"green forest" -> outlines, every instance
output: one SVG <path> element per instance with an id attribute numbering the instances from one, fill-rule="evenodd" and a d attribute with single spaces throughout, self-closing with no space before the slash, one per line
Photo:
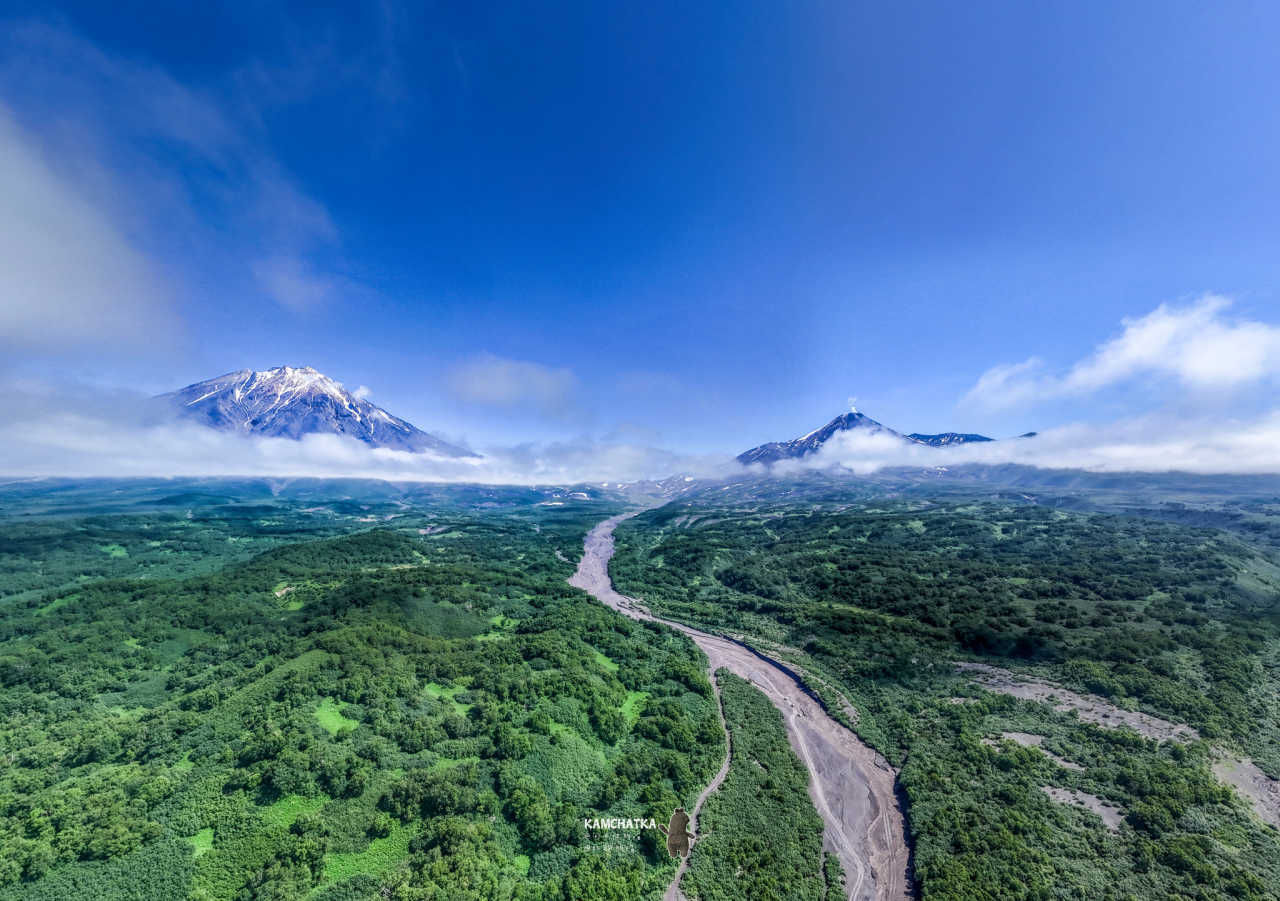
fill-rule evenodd
<path id="1" fill-rule="evenodd" d="M 496 511 L 466 499 L 406 510 L 403 505 L 333 505 L 305 513 L 301 503 L 192 505 L 186 496 L 171 510 L 5 518 L 0 538 L 5 591 L 0 604 L 0 884 L 1 899 L 438 899 L 625 899 L 659 896 L 675 871 L 656 830 L 595 836 L 583 828 L 584 816 L 659 817 L 694 800 L 726 751 L 711 689 L 695 646 L 668 629 L 637 625 L 565 585 L 588 527 L 614 510 L 601 504 L 538 506 L 520 497 Z"/>
<path id="2" fill-rule="evenodd" d="M 731 901 L 760 898 L 812 901 L 842 897 L 843 877 L 838 861 L 822 853 L 822 822 L 807 796 L 808 773 L 790 748 L 780 714 L 759 691 L 738 677 L 722 669 L 717 673 L 733 751 L 730 770 L 722 786 L 709 797 L 698 820 L 699 837 L 681 888 L 686 895 L 705 901 Z"/>
<path id="3" fill-rule="evenodd" d="M 0 490 L 0 900 L 401 901 L 659 899 L 677 868 L 656 828 L 589 828 L 584 819 L 666 819 L 676 806 L 690 808 L 726 756 L 722 709 L 734 749 L 726 781 L 706 800 L 682 889 L 693 900 L 841 898 L 844 873 L 822 846 L 822 827 L 778 712 L 752 685 L 721 671 L 719 708 L 700 650 L 675 630 L 626 618 L 567 585 L 590 527 L 628 506 L 627 498 L 585 491 L 303 482 L 287 489 L 229 481 L 183 487 L 151 482 Z M 1280 576 L 1269 531 L 1153 505 L 1144 515 L 1052 509 L 982 493 L 892 496 L 867 485 L 798 497 L 752 485 L 657 505 L 620 525 L 611 573 L 619 588 L 672 619 L 742 638 L 795 667 L 837 716 L 897 767 L 917 893 L 923 899 L 1264 899 L 1280 897 L 1280 836 L 1212 773 L 1216 754 L 1248 756 L 1267 774 L 1280 777 Z M 1070 711 L 983 690 L 955 662 L 992 663 L 1195 727 L 1198 740 L 1162 742 L 1083 721 Z"/>
<path id="4" fill-rule="evenodd" d="M 838 716 L 837 691 L 856 707 L 855 732 L 900 768 L 918 892 L 928 899 L 1045 898 L 1274 898 L 1280 896 L 1280 836 L 1210 773 L 1215 746 L 1247 754 L 1271 777 L 1280 776 L 1280 723 L 1277 719 L 1280 572 L 1265 551 L 1229 533 L 1129 516 L 1069 513 L 1025 504 L 844 498 L 838 509 L 750 497 L 743 503 L 675 502 L 619 526 L 612 573 L 619 590 L 671 618 L 744 637 L 803 668 Z M 984 692 L 954 668 L 963 659 L 1025 671 L 1196 727 L 1203 739 L 1185 744 L 1148 740 L 1129 729 L 1103 729 L 1046 704 Z M 1087 793 L 1124 814 L 1117 829 L 1078 806 L 1053 802 L 1045 789 Z M 1037 736 L 1050 755 L 1004 738 L 1007 734 Z"/>

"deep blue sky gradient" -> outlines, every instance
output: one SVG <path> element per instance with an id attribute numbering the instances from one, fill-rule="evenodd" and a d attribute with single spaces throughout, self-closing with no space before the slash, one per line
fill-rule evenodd
<path id="1" fill-rule="evenodd" d="M 1280 116 L 1280 7 L 1263 3 L 739 3 L 283 4 L 65 4 L 16 10 L 76 34 L 109 55 L 163 70 L 183 84 L 253 110 L 263 151 L 330 215 L 339 238 L 315 263 L 351 279 L 353 291 L 307 311 L 290 310 L 253 295 L 233 265 L 209 265 L 196 248 L 175 248 L 170 263 L 182 277 L 182 315 L 195 338 L 179 363 L 104 362 L 104 376 L 161 390 L 235 368 L 304 363 L 373 390 L 372 399 L 424 426 L 479 441 L 619 433 L 692 450 L 732 450 L 805 432 L 841 411 L 849 394 L 871 415 L 902 430 L 972 430 L 1005 435 L 1092 413 L 1078 404 L 996 413 L 956 405 L 984 369 L 1036 355 L 1065 366 L 1159 303 L 1216 291 L 1236 297 L 1236 313 L 1263 317 L 1276 308 Z M 449 368 L 483 353 L 571 369 L 581 386 L 569 409 L 554 414 L 479 409 L 452 398 L 443 385 Z M 236 74 L 260 66 L 281 82 L 323 60 L 293 95 L 251 97 Z M 21 109 L 42 97 L 4 98 Z"/>

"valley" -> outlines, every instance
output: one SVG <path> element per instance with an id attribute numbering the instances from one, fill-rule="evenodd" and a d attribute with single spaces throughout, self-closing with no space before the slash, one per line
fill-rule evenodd
<path id="1" fill-rule="evenodd" d="M 618 590 L 660 616 L 749 642 L 798 672 L 827 700 L 826 708 L 899 771 L 917 890 L 922 897 L 1272 898 L 1280 881 L 1280 835 L 1270 823 L 1280 724 L 1275 718 L 1272 658 L 1277 632 L 1275 585 L 1259 591 L 1250 572 L 1266 571 L 1267 550 L 1225 533 L 1124 516 L 1075 514 L 955 492 L 945 499 L 811 483 L 799 497 L 790 486 L 772 498 L 746 483 L 721 493 L 722 502 L 700 494 L 639 515 L 619 525 L 611 573 Z"/>
<path id="2" fill-rule="evenodd" d="M 1280 724 L 1276 719 L 1277 605 L 1269 530 L 1204 528 L 1158 517 L 1047 508 L 971 486 L 803 480 L 678 483 L 667 499 L 590 486 L 525 488 L 235 480 L 15 483 L 0 490 L 0 894 L 3 901 L 74 898 L 273 901 L 674 899 L 1084 898 L 1273 899 L 1280 880 L 1280 834 L 1274 824 Z M 672 860 L 657 829 L 602 829 L 591 822 L 665 820 L 680 805 L 693 814 L 694 853 Z"/>
<path id="3" fill-rule="evenodd" d="M 0 901 L 1280 901 L 1280 258 L 1275 254 L 1280 4 L 1032 3 L 281 3 L 12 3 L 0 25 Z"/>
<path id="4" fill-rule="evenodd" d="M 615 591 L 607 570 L 614 551 L 613 530 L 629 515 L 611 517 L 593 528 L 586 538 L 584 554 L 570 583 L 589 592 L 602 603 L 637 620 L 661 623 L 690 637 L 706 656 L 710 678 L 722 668 L 756 686 L 782 714 L 790 743 L 809 773 L 809 794 L 825 825 L 824 847 L 837 856 L 847 876 L 847 897 L 853 901 L 909 898 L 908 853 L 902 814 L 897 805 L 894 786 L 895 774 L 884 759 L 863 744 L 843 726 L 833 721 L 805 687 L 772 661 L 733 641 L 651 614 L 638 602 Z M 693 825 L 696 829 L 696 815 L 705 793 L 693 810 Z M 676 881 L 667 898 L 678 898 Z"/>

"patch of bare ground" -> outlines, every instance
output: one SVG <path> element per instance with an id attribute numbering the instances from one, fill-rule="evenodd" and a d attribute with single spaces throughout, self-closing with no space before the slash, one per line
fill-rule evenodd
<path id="1" fill-rule="evenodd" d="M 1249 759 L 1223 755 L 1217 757 L 1213 764 L 1213 771 L 1219 780 L 1233 787 L 1248 800 L 1261 820 L 1280 829 L 1280 782 L 1269 778 Z"/>
<path id="2" fill-rule="evenodd" d="M 1142 712 L 1125 710 L 1098 697 L 1077 693 L 1051 682 L 1021 675 L 998 667 L 978 663 L 958 662 L 955 667 L 970 674 L 974 680 L 989 690 L 1027 700 L 1049 703 L 1058 711 L 1074 710 L 1080 719 L 1106 727 L 1115 728 L 1126 726 L 1146 737 L 1158 740 L 1190 741 L 1199 738 L 1198 732 L 1190 726 L 1174 723 Z"/>
<path id="3" fill-rule="evenodd" d="M 971 674 L 976 681 L 988 690 L 1028 700 L 1051 703 L 1057 711 L 1075 710 L 1080 719 L 1110 728 L 1128 726 L 1144 736 L 1157 740 L 1191 741 L 1200 738 L 1197 730 L 1184 724 L 1176 724 L 1144 713 L 1124 710 L 1099 698 L 1077 693 L 1050 682 L 1016 674 L 1010 671 L 984 664 L 959 662 L 957 668 Z M 1263 821 L 1280 829 L 1280 781 L 1270 779 L 1250 759 L 1237 757 L 1217 748 L 1213 772 L 1220 781 L 1235 788 Z"/>
<path id="4" fill-rule="evenodd" d="M 1075 771 L 1083 771 L 1085 767 L 1057 755 L 1043 747 L 1044 736 L 1021 732 L 1007 732 L 1001 732 L 1001 738 L 1012 741 L 1024 747 L 1034 747 L 1047 757 L 1063 768 Z M 999 747 L 999 742 L 993 739 L 984 738 L 981 743 L 993 747 Z"/>
<path id="5" fill-rule="evenodd" d="M 1050 799 L 1058 803 L 1069 804 L 1089 810 L 1099 816 L 1108 830 L 1117 833 L 1125 815 L 1122 809 L 1094 795 L 1082 791 L 1051 786 L 1041 786 L 1041 790 L 1047 794 Z"/>

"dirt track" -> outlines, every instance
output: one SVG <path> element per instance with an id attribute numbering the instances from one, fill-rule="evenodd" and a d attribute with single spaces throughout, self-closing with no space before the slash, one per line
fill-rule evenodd
<path id="1" fill-rule="evenodd" d="M 707 798 L 720 787 L 727 775 L 732 761 L 732 750 L 731 737 L 723 713 L 723 705 L 720 695 L 719 687 L 713 677 L 711 682 L 716 699 L 726 743 L 726 754 L 721 766 L 711 781 L 700 794 L 690 812 L 690 830 L 694 835 L 696 844 L 697 828 L 697 818 Z M 680 883 L 688 864 L 689 856 L 682 858 L 675 874 L 664 895 L 663 901 L 686 901 L 679 888 Z"/>
<path id="2" fill-rule="evenodd" d="M 809 794 L 825 825 L 824 847 L 838 857 L 846 873 L 849 901 L 884 901 L 910 898 L 906 828 L 894 792 L 895 774 L 885 759 L 858 740 L 850 731 L 832 719 L 796 680 L 768 660 L 731 641 L 651 614 L 640 602 L 615 592 L 607 571 L 614 549 L 613 530 L 628 514 L 604 520 L 589 533 L 584 544 L 584 554 L 570 584 L 589 592 L 604 604 L 635 619 L 662 623 L 689 636 L 708 656 L 710 673 L 722 667 L 756 685 L 782 714 L 792 748 L 810 773 Z M 665 897 L 677 898 L 682 865 Z M 697 808 L 718 784 L 716 780 L 699 798 Z M 691 826 L 696 836 L 696 808 Z"/>

